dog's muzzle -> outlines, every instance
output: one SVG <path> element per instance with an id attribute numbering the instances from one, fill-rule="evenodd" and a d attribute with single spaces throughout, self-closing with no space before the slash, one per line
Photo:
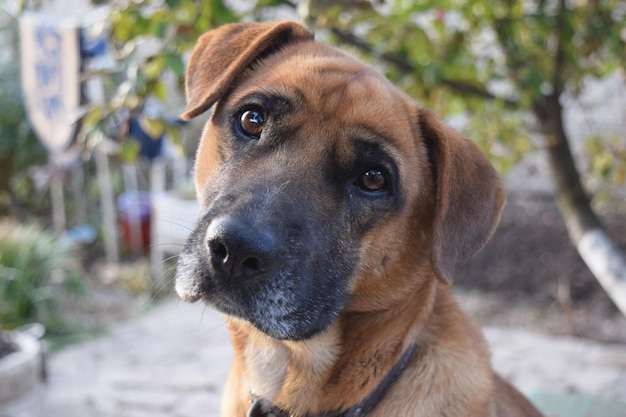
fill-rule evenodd
<path id="1" fill-rule="evenodd" d="M 348 285 L 358 261 L 358 248 L 350 231 L 348 215 L 330 217 L 325 213 L 339 211 L 336 207 L 317 207 L 298 193 L 298 189 L 285 186 L 268 186 L 271 178 L 242 178 L 236 183 L 215 181 L 229 192 L 214 196 L 201 216 L 180 255 L 175 280 L 176 291 L 183 300 L 191 302 L 203 300 L 224 314 L 246 320 L 262 332 L 277 339 L 302 340 L 310 337 L 326 329 L 334 321 L 349 298 Z"/>

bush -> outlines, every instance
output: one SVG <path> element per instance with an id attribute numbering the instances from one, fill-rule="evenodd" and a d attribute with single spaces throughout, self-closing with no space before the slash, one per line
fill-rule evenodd
<path id="1" fill-rule="evenodd" d="M 55 288 L 61 288 L 73 294 L 79 294 L 82 289 L 81 268 L 74 253 L 64 242 L 34 225 L 18 224 L 15 220 L 7 218 L 0 221 L 0 329 L 10 330 L 34 321 L 42 323 L 50 332 L 63 331 L 64 322 L 56 311 L 54 296 Z"/>

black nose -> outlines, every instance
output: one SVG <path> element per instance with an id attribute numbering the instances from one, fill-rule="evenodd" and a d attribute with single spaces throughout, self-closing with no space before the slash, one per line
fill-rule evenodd
<path id="1" fill-rule="evenodd" d="M 245 280 L 257 277 L 272 270 L 276 260 L 276 244 L 274 236 L 270 231 L 249 227 L 241 221 L 235 218 L 227 216 L 214 219 L 209 225 L 206 236 L 210 262 L 214 269 L 217 278 L 227 280 Z"/>

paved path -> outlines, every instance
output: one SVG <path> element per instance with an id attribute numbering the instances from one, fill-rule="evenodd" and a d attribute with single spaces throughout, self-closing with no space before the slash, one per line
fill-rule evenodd
<path id="1" fill-rule="evenodd" d="M 138 319 L 115 327 L 107 336 L 71 347 L 49 357 L 49 383 L 44 396 L 42 417 L 182 417 L 217 416 L 219 395 L 227 374 L 231 353 L 227 331 L 219 315 L 199 304 L 190 305 L 174 300 L 165 303 Z M 571 338 L 554 338 L 521 331 L 489 328 L 485 332 L 492 347 L 494 366 L 526 393 L 541 392 L 563 393 L 574 392 L 605 398 L 626 398 L 626 347 L 621 345 L 608 346 Z M 622 416 L 626 416 L 626 407 Z"/>
<path id="2" fill-rule="evenodd" d="M 226 378 L 231 356 L 228 332 L 220 316 L 199 304 L 191 305 L 175 300 L 166 303 L 136 320 L 115 327 L 106 337 L 84 343 L 51 355 L 49 362 L 49 382 L 44 401 L 45 417 L 140 417 L 216 416 L 219 402 L 219 392 Z"/>

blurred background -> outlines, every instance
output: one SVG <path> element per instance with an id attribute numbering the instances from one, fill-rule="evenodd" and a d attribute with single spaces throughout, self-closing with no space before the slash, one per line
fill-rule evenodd
<path id="1" fill-rule="evenodd" d="M 461 303 L 481 324 L 524 328 L 551 335 L 570 335 L 609 344 L 626 344 L 626 71 L 626 2 L 618 0 L 485 1 L 323 0 L 292 1 L 276 0 L 140 0 L 114 1 L 58 0 L 0 0 L 0 358 L 16 350 L 15 333 L 35 333 L 54 352 L 106 333 L 114 325 L 139 316 L 172 297 L 172 278 L 177 254 L 194 221 L 197 210 L 192 172 L 195 150 L 206 115 L 186 124 L 177 117 L 184 106 L 183 80 L 186 60 L 199 34 L 228 22 L 296 19 L 308 26 L 319 40 L 336 45 L 376 66 L 395 84 L 479 145 L 505 180 L 509 197 L 499 230 L 487 247 L 460 271 L 454 285 Z"/>

